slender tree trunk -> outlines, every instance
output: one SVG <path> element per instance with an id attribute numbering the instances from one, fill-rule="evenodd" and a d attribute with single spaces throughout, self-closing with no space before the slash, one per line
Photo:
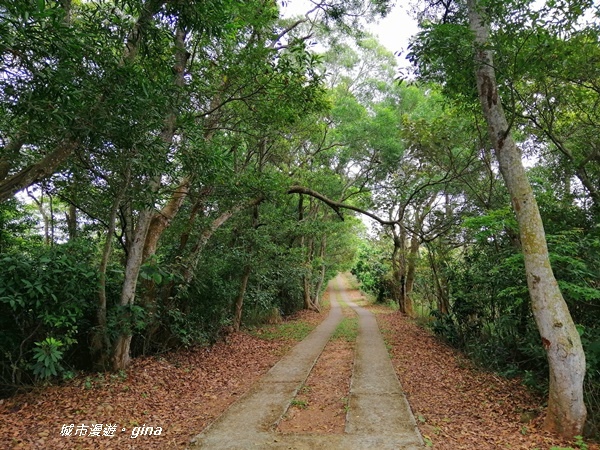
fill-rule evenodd
<path id="1" fill-rule="evenodd" d="M 416 273 L 416 266 L 419 255 L 420 239 L 417 230 L 422 230 L 424 220 L 429 213 L 436 196 L 432 196 L 422 207 L 420 211 L 415 211 L 414 229 L 411 235 L 408 257 L 406 263 L 407 268 L 406 273 L 405 286 L 403 294 L 403 300 L 405 313 L 410 317 L 414 316 L 414 307 L 411 296 L 413 290 Z M 446 197 L 446 216 L 450 217 L 452 213 L 448 195 Z"/>
<path id="2" fill-rule="evenodd" d="M 129 185 L 131 172 L 131 168 L 128 164 L 122 187 L 114 199 L 112 205 L 100 264 L 99 269 L 99 276 L 98 295 L 96 315 L 96 327 L 92 335 L 91 352 L 93 358 L 96 366 L 102 370 L 106 370 L 109 363 L 111 349 L 107 326 L 107 308 L 106 285 L 106 273 L 112 250 L 113 239 L 115 231 L 119 206 L 123 198 L 126 187 Z"/>
<path id="3" fill-rule="evenodd" d="M 307 249 L 307 254 L 305 264 L 306 273 L 303 276 L 303 305 L 304 309 L 318 311 L 318 307 L 313 303 L 312 287 L 312 264 L 314 252 L 314 240 L 311 236 L 308 240 Z"/>
<path id="4" fill-rule="evenodd" d="M 243 304 L 244 298 L 251 272 L 251 265 L 246 265 L 242 276 L 240 288 L 238 295 L 236 299 L 234 307 L 233 328 L 235 332 L 239 331 L 241 326 L 242 318 Z"/>
<path id="5" fill-rule="evenodd" d="M 600 215 L 600 192 L 598 188 L 595 183 L 591 181 L 584 167 L 575 167 L 575 173 L 577 177 L 582 184 L 587 190 L 590 197 L 592 201 L 592 206 L 593 210 L 596 215 Z"/>
<path id="6" fill-rule="evenodd" d="M 110 355 L 110 340 L 108 336 L 107 321 L 106 273 L 112 249 L 112 241 L 116 226 L 116 222 L 119 205 L 121 199 L 119 195 L 113 202 L 104 244 L 99 271 L 99 278 L 98 295 L 96 315 L 96 327 L 92 335 L 91 352 L 95 365 L 102 370 L 106 370 L 107 360 Z"/>
<path id="7" fill-rule="evenodd" d="M 305 274 L 302 278 L 303 294 L 303 309 L 316 309 L 313 305 L 311 297 L 311 285 L 309 275 Z M 298 221 L 300 222 L 304 220 L 304 198 L 302 194 L 299 195 L 298 210 Z M 311 245 L 309 239 L 309 244 L 306 259 L 306 261 L 310 261 L 312 257 L 311 252 L 312 252 Z M 299 244 L 301 248 L 305 248 L 306 236 L 302 235 L 300 238 L 300 242 Z M 309 271 L 310 269 L 308 263 L 305 263 L 306 270 Z"/>
<path id="8" fill-rule="evenodd" d="M 192 249 L 190 254 L 185 260 L 183 267 L 183 273 L 184 283 L 189 284 L 193 279 L 200 257 L 201 253 L 211 236 L 225 223 L 235 214 L 246 208 L 260 204 L 265 197 L 261 196 L 251 200 L 247 203 L 241 203 L 224 212 L 215 219 L 214 219 L 209 228 L 203 232 Z"/>
<path id="9" fill-rule="evenodd" d="M 39 212 L 42 217 L 43 222 L 44 226 L 44 243 L 49 246 L 51 242 L 50 229 L 50 224 L 51 220 L 44 206 L 43 201 L 44 203 L 43 196 L 43 189 L 42 187 L 39 201 L 27 188 L 26 192 L 28 196 L 32 199 L 38 209 Z"/>
<path id="10" fill-rule="evenodd" d="M 203 206 L 205 200 L 208 195 L 212 192 L 212 188 L 205 188 L 200 192 L 199 196 L 194 203 L 191 209 L 186 225 L 184 229 L 180 236 L 179 251 L 180 255 L 184 251 L 190 238 L 190 234 L 195 226 L 196 219 L 198 214 L 201 210 Z"/>
<path id="11" fill-rule="evenodd" d="M 240 289 L 234 305 L 233 329 L 237 332 L 240 330 L 242 319 L 243 304 L 248 282 L 251 272 L 251 264 L 247 262 L 242 277 Z M 257 230 L 259 226 L 259 209 L 258 204 L 253 206 L 252 215 L 252 229 Z M 249 245 L 246 250 L 250 256 L 252 250 L 251 245 Z"/>
<path id="12" fill-rule="evenodd" d="M 327 236 L 324 234 L 321 239 L 319 255 L 321 261 L 321 265 L 319 279 L 316 286 L 313 304 L 318 308 L 320 308 L 320 295 L 323 288 L 325 278 L 326 270 L 325 258 L 327 242 Z"/>
<path id="13" fill-rule="evenodd" d="M 69 211 L 66 215 L 67 225 L 70 242 L 77 238 L 77 209 L 75 205 L 71 203 L 69 206 Z"/>
<path id="14" fill-rule="evenodd" d="M 470 26 L 475 36 L 475 50 L 476 78 L 480 101 L 488 126 L 489 137 L 495 149 L 501 172 L 510 194 L 519 226 L 528 286 L 534 315 L 549 362 L 549 395 L 546 422 L 546 428 L 566 438 L 581 434 L 586 418 L 586 410 L 583 400 L 583 382 L 585 374 L 585 357 L 579 335 L 557 283 L 550 265 L 544 230 L 538 207 L 523 165 L 520 152 L 512 137 L 499 96 L 495 75 L 492 52 L 489 48 L 489 32 L 480 3 L 476 0 L 468 0 Z"/>
<path id="15" fill-rule="evenodd" d="M 411 296 L 414 284 L 416 272 L 416 265 L 418 258 L 418 252 L 420 243 L 418 235 L 413 232 L 411 237 L 409 253 L 407 260 L 406 282 L 405 286 L 403 302 L 404 304 L 404 312 L 410 317 L 414 316 L 414 310 Z"/>
<path id="16" fill-rule="evenodd" d="M 125 276 L 122 288 L 120 302 L 120 307 L 131 307 L 134 303 L 139 274 L 143 260 L 143 251 L 149 226 L 154 212 L 153 208 L 148 207 L 140 212 L 129 250 L 125 271 Z M 130 346 L 132 337 L 132 333 L 127 324 L 126 329 L 121 332 L 114 346 L 113 365 L 113 370 L 123 370 L 127 368 L 130 362 Z"/>
<path id="17" fill-rule="evenodd" d="M 395 224 L 392 227 L 393 238 L 392 267 L 392 295 L 394 302 L 398 305 L 400 312 L 405 313 L 403 301 L 405 277 L 405 257 L 404 253 L 405 231 L 404 227 L 400 224 L 400 233 L 396 231 Z"/>
<path id="18" fill-rule="evenodd" d="M 446 282 L 439 273 L 438 261 L 436 261 L 437 257 L 435 254 L 435 250 L 429 245 L 427 254 L 429 259 L 430 267 L 432 271 L 433 281 L 435 285 L 436 299 L 438 312 L 442 315 L 448 315 L 450 308 Z"/>

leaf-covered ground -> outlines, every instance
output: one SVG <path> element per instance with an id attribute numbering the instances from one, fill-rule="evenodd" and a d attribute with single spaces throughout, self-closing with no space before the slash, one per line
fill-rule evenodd
<path id="1" fill-rule="evenodd" d="M 0 401 L 0 449 L 180 449 L 238 398 L 284 354 L 295 341 L 294 330 L 316 325 L 326 315 L 306 312 L 296 318 L 304 324 L 300 328 L 284 322 L 285 333 L 275 332 L 276 325 L 260 332 L 234 334 L 214 347 L 175 352 L 161 357 L 136 359 L 127 374 L 83 375 L 64 385 L 43 388 Z M 409 320 L 385 308 L 373 307 L 391 352 L 393 361 L 422 433 L 433 448 L 442 450 L 477 449 L 549 449 L 555 446 L 567 447 L 570 443 L 562 442 L 543 432 L 543 399 L 532 395 L 516 380 L 507 380 L 473 366 L 461 355 Z M 132 431 L 144 426 L 162 428 L 161 435 L 142 435 L 132 438 Z M 74 424 L 71 436 L 61 436 L 62 425 Z M 102 436 L 108 425 L 116 425 L 113 437 Z M 86 427 L 88 436 L 73 436 L 75 431 Z M 99 436 L 89 436 L 97 424 L 102 425 Z M 311 396 L 311 408 L 320 408 L 319 399 Z M 358 300 L 361 296 L 356 290 L 351 297 Z M 598 450 L 598 445 L 589 445 L 590 450 Z M 336 402 L 339 411 L 345 404 Z M 329 407 L 324 395 L 323 407 Z M 340 416 L 334 411 L 330 416 Z M 334 427 L 325 431 L 335 432 Z"/>
<path id="2" fill-rule="evenodd" d="M 356 334 L 358 325 L 355 313 L 347 306 L 341 305 L 344 318 L 325 347 L 323 351 L 287 412 L 278 425 L 278 431 L 286 433 L 336 434 L 344 432 L 347 407 L 349 399 L 350 383 L 353 368 Z"/>
<path id="3" fill-rule="evenodd" d="M 272 333 L 273 326 L 263 330 L 265 337 L 252 333 L 238 333 L 228 336 L 227 340 L 212 347 L 178 351 L 164 356 L 135 359 L 127 374 L 93 374 L 83 375 L 65 385 L 48 387 L 0 401 L 0 449 L 167 449 L 184 448 L 190 439 L 220 415 L 226 408 L 243 394 L 295 343 L 295 339 Z M 302 329 L 316 326 L 327 314 L 304 312 L 294 319 L 303 322 Z M 61 436 L 62 425 L 74 425 L 70 436 Z M 139 435 L 132 439 L 132 433 L 146 431 L 151 426 L 153 435 Z M 102 425 L 100 435 L 90 436 L 97 424 Z M 113 437 L 104 436 L 105 431 L 111 434 L 112 429 L 107 426 L 117 424 Z M 82 433 L 87 427 L 86 436 L 73 436 L 77 432 Z M 154 435 L 157 426 L 162 428 L 160 435 Z"/>
<path id="4" fill-rule="evenodd" d="M 543 431 L 544 409 L 544 399 L 531 394 L 517 379 L 509 380 L 475 367 L 460 353 L 440 341 L 429 332 L 397 313 L 381 308 L 374 308 L 380 327 L 390 347 L 394 366 L 409 401 L 422 434 L 430 445 L 439 450 L 478 449 L 535 449 L 546 450 L 554 447 L 577 447 L 572 443 L 561 441 Z M 598 449 L 597 445 L 588 444 L 590 449 Z"/>

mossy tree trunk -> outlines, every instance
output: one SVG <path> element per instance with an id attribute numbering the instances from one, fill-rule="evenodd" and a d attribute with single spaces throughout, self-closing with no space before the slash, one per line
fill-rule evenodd
<path id="1" fill-rule="evenodd" d="M 581 340 L 553 273 L 549 260 L 544 228 L 535 197 L 523 166 L 520 152 L 513 138 L 499 97 L 492 52 L 489 47 L 489 31 L 480 2 L 476 0 L 468 0 L 469 22 L 475 38 L 475 61 L 476 78 L 480 102 L 488 125 L 488 133 L 499 163 L 500 170 L 510 194 L 519 227 L 527 280 L 533 312 L 549 362 L 549 395 L 546 422 L 546 428 L 566 438 L 581 434 L 586 418 L 586 410 L 583 400 L 583 383 L 586 365 Z"/>

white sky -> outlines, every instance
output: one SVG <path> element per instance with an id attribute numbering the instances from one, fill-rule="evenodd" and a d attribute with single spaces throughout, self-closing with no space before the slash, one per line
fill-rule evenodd
<path id="1" fill-rule="evenodd" d="M 409 38 L 418 32 L 418 26 L 416 20 L 410 17 L 407 11 L 407 5 L 400 5 L 396 4 L 386 18 L 374 23 L 367 24 L 367 30 L 378 37 L 379 41 L 389 50 L 394 53 L 403 52 L 397 59 L 400 67 L 405 67 L 410 64 L 405 59 Z M 294 16 L 303 14 L 310 10 L 312 5 L 309 0 L 287 0 L 287 6 L 282 7 L 282 13 L 284 17 Z"/>

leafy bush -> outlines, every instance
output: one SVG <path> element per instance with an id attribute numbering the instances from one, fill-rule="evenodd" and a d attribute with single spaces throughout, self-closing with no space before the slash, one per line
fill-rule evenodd
<path id="1" fill-rule="evenodd" d="M 33 358 L 35 362 L 32 366 L 34 375 L 42 379 L 46 379 L 52 376 L 57 376 L 59 372 L 62 372 L 62 367 L 60 363 L 63 357 L 63 352 L 59 348 L 65 345 L 59 340 L 50 337 L 41 342 L 36 342 L 33 351 Z"/>
<path id="2" fill-rule="evenodd" d="M 85 358 L 79 359 L 88 347 L 87 336 L 93 325 L 97 293 L 98 275 L 93 260 L 95 248 L 87 242 L 81 241 L 73 243 L 48 246 L 29 247 L 26 251 L 12 251 L 0 255 L 0 264 L 3 268 L 0 278 L 0 340 L 2 347 L 0 358 L 0 382 L 3 386 L 3 391 L 10 391 L 10 386 L 66 374 L 70 365 L 85 366 Z"/>
<path id="3" fill-rule="evenodd" d="M 391 285 L 389 281 L 391 272 L 391 266 L 385 262 L 384 251 L 368 243 L 363 243 L 359 248 L 355 264 L 351 271 L 356 277 L 361 284 L 361 289 L 376 296 L 378 302 L 383 302 L 391 297 Z"/>

